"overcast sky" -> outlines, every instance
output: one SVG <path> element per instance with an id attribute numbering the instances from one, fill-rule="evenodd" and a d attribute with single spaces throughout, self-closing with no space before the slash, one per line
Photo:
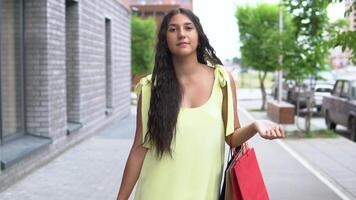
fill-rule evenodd
<path id="1" fill-rule="evenodd" d="M 221 60 L 230 59 L 239 54 L 239 40 L 237 24 L 236 19 L 234 15 L 236 10 L 236 5 L 241 5 L 248 4 L 253 5 L 257 3 L 278 3 L 280 0 L 208 0 L 193 0 L 193 11 L 199 18 L 202 24 L 203 28 L 209 39 L 211 44 L 215 49 L 218 56 Z M 329 18 L 333 21 L 339 18 L 343 18 L 344 8 L 344 3 L 337 3 L 339 4 L 334 4 L 328 8 Z"/>

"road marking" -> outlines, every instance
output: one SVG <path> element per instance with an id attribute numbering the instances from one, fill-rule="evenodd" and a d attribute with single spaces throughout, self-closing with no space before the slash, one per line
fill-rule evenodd
<path id="1" fill-rule="evenodd" d="M 310 164 L 303 158 L 297 153 L 293 150 L 284 142 L 283 141 L 278 139 L 279 140 L 273 140 L 275 141 L 285 150 L 293 157 L 299 162 L 310 172 L 315 176 L 323 183 L 339 196 L 342 200 L 351 200 L 349 196 L 347 195 L 331 182 L 327 176 L 323 175 Z M 251 120 L 255 120 L 255 118 L 248 112 L 245 109 L 241 108 L 240 107 L 240 111 L 241 111 Z"/>

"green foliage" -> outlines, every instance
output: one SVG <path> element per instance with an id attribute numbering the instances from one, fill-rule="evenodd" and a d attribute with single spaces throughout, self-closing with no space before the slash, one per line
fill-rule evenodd
<path id="1" fill-rule="evenodd" d="M 265 4 L 261 4 L 254 8 L 255 7 L 244 6 L 246 7 L 238 7 L 236 14 L 238 22 L 239 31 L 240 35 L 240 40 L 242 44 L 241 48 L 241 53 L 244 64 L 257 70 L 267 71 L 271 71 L 275 70 L 277 65 L 278 51 L 278 41 L 275 40 L 275 35 L 278 34 L 278 7 Z"/>
<path id="2" fill-rule="evenodd" d="M 131 20 L 131 32 L 132 36 L 131 45 L 132 75 L 138 75 L 147 74 L 151 72 L 153 67 L 154 57 L 154 49 L 156 30 L 156 26 L 154 18 L 143 19 L 133 16 Z"/>
<path id="3" fill-rule="evenodd" d="M 241 63 L 241 59 L 237 57 L 233 57 L 232 62 L 235 64 L 240 64 Z"/>
<path id="4" fill-rule="evenodd" d="M 296 42 L 292 52 L 294 56 L 291 61 L 287 71 L 287 79 L 297 80 L 298 82 L 310 76 L 316 76 L 318 72 L 325 70 L 325 59 L 328 53 L 329 46 L 325 40 L 326 30 L 328 23 L 327 11 L 328 1 L 319 1 L 307 0 L 303 1 L 295 0 L 285 0 L 285 3 L 288 10 L 293 16 L 293 23 L 295 27 L 294 36 L 295 34 Z"/>
<path id="5" fill-rule="evenodd" d="M 257 88 L 257 90 L 260 86 L 260 84 L 258 78 L 258 72 L 254 71 L 250 70 L 252 71 L 241 73 L 239 78 L 237 78 L 236 83 L 239 89 L 240 88 Z M 266 88 L 271 88 L 273 84 L 273 75 L 272 73 L 268 73 L 265 78 L 264 83 Z"/>
<path id="6" fill-rule="evenodd" d="M 341 46 L 343 51 L 347 50 L 351 50 L 352 54 L 351 59 L 353 63 L 356 63 L 356 41 L 356 31 L 342 31 L 346 29 L 346 24 L 345 20 L 339 20 L 339 21 L 335 23 L 336 29 L 337 31 L 332 32 L 329 41 L 329 47 L 334 47 Z M 352 9 L 356 9 L 356 1 L 353 1 L 351 6 L 345 11 L 345 17 L 351 14 Z M 328 3 L 338 2 L 342 2 L 342 0 L 328 0 Z"/>
<path id="7" fill-rule="evenodd" d="M 302 132 L 298 131 L 287 131 L 286 134 L 288 138 L 335 138 L 339 137 L 338 134 L 331 130 L 323 129 L 319 129 L 317 130 L 313 130 L 308 133 L 310 134 L 306 134 Z"/>
<path id="8" fill-rule="evenodd" d="M 344 32 L 341 32 L 336 34 L 334 38 L 330 39 L 332 40 L 330 41 L 333 47 L 341 46 L 342 47 L 342 51 L 344 51 L 347 49 L 348 49 L 352 50 L 352 54 L 351 59 L 353 63 L 356 63 L 356 31 L 348 31 Z"/>
<path id="9" fill-rule="evenodd" d="M 287 31 L 280 33 L 279 28 L 279 9 L 278 5 L 268 4 L 260 4 L 255 7 L 248 6 L 238 7 L 236 13 L 240 36 L 240 41 L 242 45 L 240 48 L 241 54 L 242 65 L 246 67 L 250 67 L 260 72 L 259 73 L 258 77 L 262 95 L 262 100 L 263 100 L 261 109 L 264 110 L 266 98 L 265 81 L 268 72 L 272 72 L 278 69 L 284 68 L 278 62 L 279 55 L 283 55 L 284 53 L 288 53 L 287 48 L 294 44 L 294 35 L 292 34 L 292 26 L 287 25 Z M 284 16 L 286 16 L 285 24 L 291 24 L 291 20 L 284 9 Z"/>
<path id="10" fill-rule="evenodd" d="M 242 44 L 241 49 L 242 58 L 244 66 L 248 66 L 260 71 L 271 72 L 283 68 L 283 66 L 279 66 L 278 59 L 279 54 L 286 54 L 291 53 L 289 50 L 294 43 L 293 28 L 290 17 L 284 10 L 286 28 L 281 35 L 279 31 L 279 9 L 278 5 L 264 4 L 260 4 L 255 7 L 248 6 L 238 7 L 237 10 L 236 15 L 238 22 L 240 36 L 240 40 Z"/>

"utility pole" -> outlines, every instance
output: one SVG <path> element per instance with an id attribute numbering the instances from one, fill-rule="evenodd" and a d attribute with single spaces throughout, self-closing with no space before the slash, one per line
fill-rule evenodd
<path id="1" fill-rule="evenodd" d="M 277 96 L 278 102 L 281 102 L 282 100 L 282 82 L 283 72 L 280 68 L 280 70 L 278 70 L 278 92 Z M 282 35 L 283 29 L 283 0 L 280 0 L 279 9 L 279 31 Z M 283 62 L 283 57 L 281 53 L 278 58 L 279 65 L 282 66 Z M 281 49 L 282 47 L 282 41 L 279 41 L 279 45 Z"/>
<path id="2" fill-rule="evenodd" d="M 267 113 L 268 117 L 272 119 L 274 121 L 281 124 L 293 124 L 295 123 L 294 118 L 295 108 L 293 104 L 290 104 L 282 101 L 282 81 L 283 73 L 282 69 L 280 69 L 275 73 L 278 81 L 277 88 L 278 88 L 277 95 L 277 99 L 275 100 L 271 100 L 267 102 Z M 283 32 L 283 0 L 280 0 L 279 7 L 279 33 L 282 34 Z M 283 59 L 282 52 L 279 54 L 278 61 L 280 67 L 281 67 L 283 63 Z M 282 39 L 281 41 L 280 39 L 279 44 L 280 49 L 282 49 Z"/>

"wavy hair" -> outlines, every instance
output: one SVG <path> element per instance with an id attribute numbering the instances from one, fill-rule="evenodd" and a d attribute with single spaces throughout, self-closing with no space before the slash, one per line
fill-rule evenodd
<path id="1" fill-rule="evenodd" d="M 171 144 L 176 132 L 176 125 L 182 97 L 179 83 L 177 79 L 172 60 L 172 56 L 167 43 L 167 35 L 168 25 L 172 17 L 177 14 L 182 14 L 188 17 L 192 22 L 194 24 L 198 34 L 197 61 L 202 64 L 207 64 L 208 61 L 211 64 L 222 64 L 220 60 L 216 55 L 215 52 L 203 30 L 198 17 L 190 10 L 182 8 L 178 8 L 170 11 L 164 17 L 158 32 L 154 65 L 152 76 L 152 82 L 150 104 L 148 115 L 148 133 L 146 134 L 145 141 L 154 145 L 158 157 L 162 158 L 163 153 L 167 153 L 172 156 Z"/>

